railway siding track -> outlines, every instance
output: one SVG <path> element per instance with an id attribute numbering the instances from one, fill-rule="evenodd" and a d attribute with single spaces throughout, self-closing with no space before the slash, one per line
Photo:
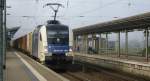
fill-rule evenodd
<path id="1" fill-rule="evenodd" d="M 114 71 L 108 70 L 100 67 L 96 67 L 94 66 L 81 63 L 74 63 L 76 64 L 71 64 L 67 65 L 66 70 L 64 71 L 60 70 L 62 71 L 57 70 L 56 72 L 63 76 L 67 78 L 71 81 L 149 81 L 147 80 L 137 78 L 124 74 L 120 74 Z"/>

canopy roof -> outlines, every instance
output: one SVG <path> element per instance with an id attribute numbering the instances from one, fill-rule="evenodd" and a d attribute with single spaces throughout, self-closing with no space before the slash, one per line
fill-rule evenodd
<path id="1" fill-rule="evenodd" d="M 150 12 L 142 14 L 129 17 L 121 19 L 110 21 L 96 24 L 87 26 L 81 28 L 73 29 L 74 36 L 75 35 L 87 34 L 96 33 L 108 32 L 119 31 L 124 30 L 139 29 L 143 29 L 148 27 L 149 25 L 150 27 Z"/>

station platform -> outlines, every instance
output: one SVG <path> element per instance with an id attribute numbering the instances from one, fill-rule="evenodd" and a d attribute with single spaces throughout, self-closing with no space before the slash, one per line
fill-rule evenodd
<path id="1" fill-rule="evenodd" d="M 69 81 L 69 80 L 65 78 L 48 68 L 41 64 L 37 62 L 31 58 L 27 56 L 20 52 L 13 50 L 9 51 L 8 51 L 6 55 L 6 66 L 5 81 Z"/>
<path id="2" fill-rule="evenodd" d="M 138 57 L 137 59 L 139 60 L 133 59 L 132 61 L 131 58 L 128 59 L 116 57 L 111 57 L 106 55 L 96 54 L 87 54 L 74 52 L 73 55 L 74 53 L 74 60 L 82 62 L 84 62 L 94 65 L 92 64 L 96 65 L 106 68 L 113 70 L 120 71 L 118 72 L 123 72 L 143 78 L 147 80 L 148 78 L 148 81 L 150 80 L 150 62 L 141 61 Z"/>

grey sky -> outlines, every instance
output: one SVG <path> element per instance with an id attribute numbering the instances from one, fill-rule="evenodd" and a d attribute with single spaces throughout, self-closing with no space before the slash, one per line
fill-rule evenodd
<path id="1" fill-rule="evenodd" d="M 149 12 L 150 12 L 150 1 L 148 0 L 7 0 L 7 4 L 9 7 L 9 4 L 12 8 L 7 10 L 7 13 L 9 13 L 12 15 L 8 15 L 7 18 L 7 26 L 10 27 L 20 26 L 22 27 L 20 31 L 18 31 L 18 35 L 15 37 L 18 37 L 25 34 L 26 33 L 32 31 L 35 26 L 36 28 L 36 25 L 43 24 L 49 19 L 52 19 L 52 17 L 49 17 L 53 15 L 53 14 L 52 10 L 48 7 L 43 8 L 43 5 L 49 2 L 57 2 L 61 3 L 66 7 L 64 8 L 60 8 L 60 12 L 58 14 L 58 20 L 59 20 L 64 24 L 68 25 L 72 28 L 71 29 L 80 27 L 92 24 L 108 21 L 112 20 L 126 17 L 142 13 Z M 24 18 L 20 16 L 32 16 L 29 18 Z M 67 2 L 69 2 L 68 5 L 67 7 Z"/>

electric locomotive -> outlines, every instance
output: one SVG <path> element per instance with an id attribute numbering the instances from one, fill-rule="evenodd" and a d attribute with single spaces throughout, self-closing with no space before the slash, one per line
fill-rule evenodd
<path id="1" fill-rule="evenodd" d="M 69 27 L 65 25 L 60 24 L 60 22 L 55 20 L 56 21 L 48 21 L 48 23 L 46 27 L 47 29 L 46 28 L 47 36 L 47 44 L 48 54 L 47 54 L 48 56 L 46 56 L 46 61 L 45 59 L 46 63 L 48 61 L 49 63 L 49 60 L 58 61 L 66 61 L 67 57 L 66 56 L 69 51 Z M 51 58 L 49 57 L 50 54 Z"/>
<path id="2" fill-rule="evenodd" d="M 32 55 L 37 58 L 41 61 L 43 61 L 47 63 L 54 62 L 52 63 L 61 62 L 63 61 L 64 62 L 72 57 L 66 56 L 69 51 L 69 27 L 65 25 L 61 24 L 59 23 L 61 22 L 54 20 L 56 21 L 52 20 L 47 22 L 47 25 L 40 25 L 35 29 L 33 33 L 32 44 Z"/>

